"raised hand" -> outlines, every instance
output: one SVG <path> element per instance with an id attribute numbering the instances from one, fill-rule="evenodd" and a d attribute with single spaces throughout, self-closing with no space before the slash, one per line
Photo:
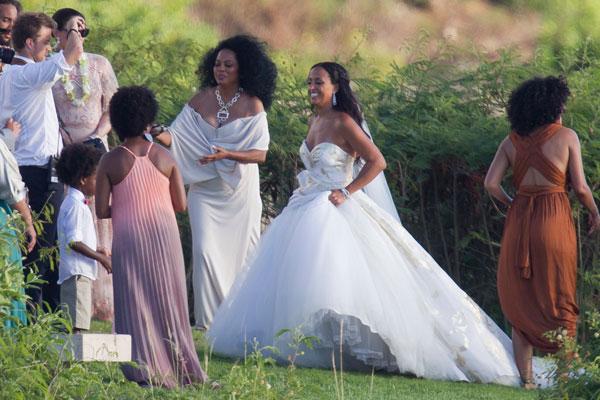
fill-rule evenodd
<path id="1" fill-rule="evenodd" d="M 69 20 L 66 26 L 67 34 L 67 43 L 64 52 L 64 56 L 68 64 L 73 65 L 77 62 L 83 53 L 83 39 L 80 33 L 85 27 L 84 21 L 81 18 L 75 17 Z"/>

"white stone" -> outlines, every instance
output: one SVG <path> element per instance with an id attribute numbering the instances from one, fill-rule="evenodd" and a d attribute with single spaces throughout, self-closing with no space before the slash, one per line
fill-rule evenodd
<path id="1" fill-rule="evenodd" d="M 79 361 L 127 362 L 131 360 L 131 335 L 125 335 L 111 334 L 80 333 L 72 335 L 61 335 L 61 339 L 64 339 L 64 346 L 58 350 L 63 351 L 62 357 L 64 360 L 73 359 Z"/>

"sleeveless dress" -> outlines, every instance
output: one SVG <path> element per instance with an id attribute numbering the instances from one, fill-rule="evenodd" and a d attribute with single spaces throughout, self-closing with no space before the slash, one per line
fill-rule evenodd
<path id="1" fill-rule="evenodd" d="M 111 211 L 113 226 L 112 256 L 115 309 L 115 331 L 119 334 L 129 334 L 132 338 L 132 359 L 139 366 L 123 365 L 122 369 L 127 379 L 141 383 L 169 387 L 203 381 L 207 378 L 200 366 L 193 340 L 189 321 L 183 256 L 178 228 L 169 190 L 169 179 L 160 172 L 146 155 L 139 158 L 124 146 L 119 146 L 135 157 L 133 166 L 123 181 L 113 186 Z"/>
<path id="2" fill-rule="evenodd" d="M 207 334 L 215 352 L 240 358 L 252 351 L 254 339 L 262 346 L 275 346 L 278 350 L 277 358 L 283 362 L 294 354 L 290 334 L 276 335 L 283 329 L 296 330 L 319 339 L 312 349 L 302 347 L 303 354 L 296 359 L 296 365 L 331 368 L 333 354 L 339 369 L 339 352 L 342 345 L 344 368 L 371 372 L 372 368 L 435 379 L 486 382 L 519 386 L 519 374 L 514 363 L 510 339 L 444 271 L 395 218 L 378 206 L 362 190 L 355 193 L 337 208 L 328 199 L 331 190 L 346 186 L 352 179 L 353 157 L 335 144 L 324 142 L 309 150 L 304 142 L 299 152 L 306 169 L 298 175 L 299 184 L 287 206 L 264 233 L 244 273 L 236 282 L 227 300 L 221 305 Z"/>
<path id="3" fill-rule="evenodd" d="M 543 155 L 541 148 L 562 126 L 558 124 L 551 124 L 543 130 L 529 137 L 523 137 L 511 132 L 510 139 L 516 149 L 516 160 L 513 169 L 513 183 L 518 190 L 507 216 L 502 239 L 497 277 L 499 297 L 502 309 L 508 320 L 533 346 L 544 351 L 553 352 L 557 350 L 557 344 L 548 341 L 542 334 L 561 328 L 567 329 L 569 336 L 575 336 L 577 316 L 579 312 L 576 302 L 577 252 L 576 234 L 566 187 L 567 177 Z M 520 185 L 530 167 L 535 169 L 551 182 L 553 186 L 534 186 Z"/>

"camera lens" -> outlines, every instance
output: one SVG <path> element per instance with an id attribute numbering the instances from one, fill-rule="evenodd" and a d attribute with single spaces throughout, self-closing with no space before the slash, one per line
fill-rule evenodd
<path id="1" fill-rule="evenodd" d="M 4 64 L 9 64 L 12 62 L 15 52 L 12 48 L 6 47 L 0 47 L 0 61 Z"/>

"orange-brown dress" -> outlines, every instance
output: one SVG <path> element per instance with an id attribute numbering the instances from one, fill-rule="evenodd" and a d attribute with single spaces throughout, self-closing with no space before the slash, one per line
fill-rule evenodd
<path id="1" fill-rule="evenodd" d="M 510 139 L 517 151 L 513 168 L 513 181 L 517 192 L 506 219 L 501 245 L 497 278 L 500 302 L 503 312 L 514 329 L 518 330 L 533 346 L 544 351 L 553 352 L 557 350 L 557 344 L 548 342 L 543 333 L 565 327 L 571 336 L 575 336 L 577 316 L 579 312 L 576 302 L 577 254 L 576 235 L 566 188 L 566 175 L 546 158 L 541 149 L 542 145 L 562 127 L 558 124 L 550 124 L 541 131 L 526 137 L 511 132 Z M 554 185 L 550 186 L 536 186 L 520 185 L 530 167 L 536 170 Z"/>

